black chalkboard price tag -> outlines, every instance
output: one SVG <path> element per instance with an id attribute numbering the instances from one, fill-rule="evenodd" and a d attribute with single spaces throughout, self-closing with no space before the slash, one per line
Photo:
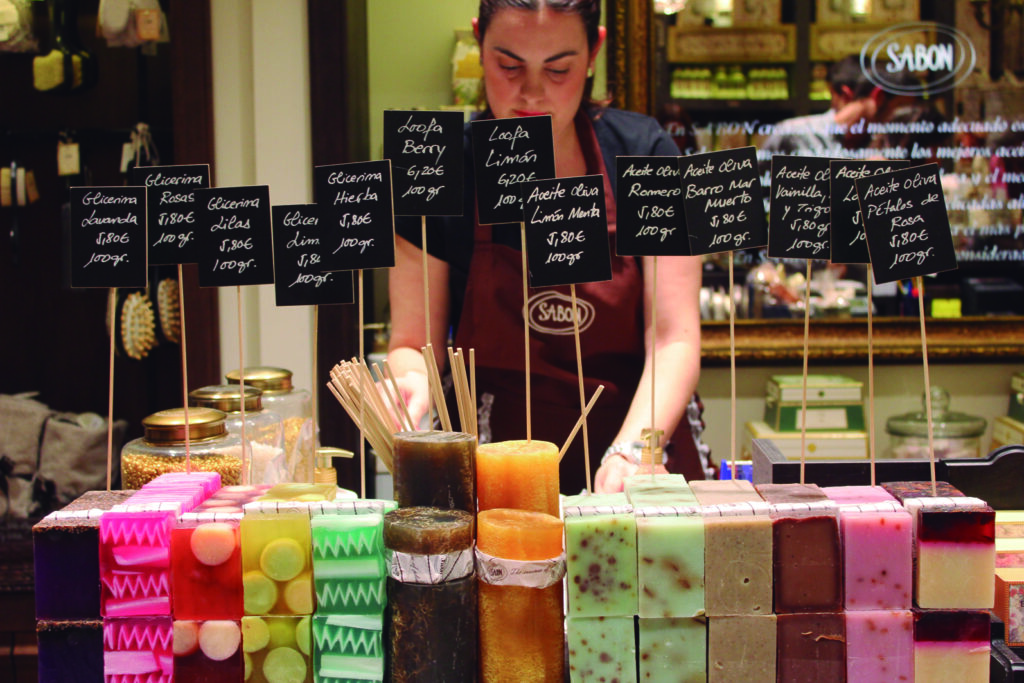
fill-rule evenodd
<path id="1" fill-rule="evenodd" d="M 603 175 L 594 175 L 523 182 L 521 186 L 525 215 L 529 280 L 531 287 L 575 284 L 611 280 L 611 270 Z"/>
<path id="2" fill-rule="evenodd" d="M 618 156 L 616 160 L 616 190 L 617 204 L 616 251 L 619 256 L 691 255 L 689 240 L 686 228 L 678 163 L 676 157 L 654 156 Z"/>
<path id="3" fill-rule="evenodd" d="M 354 301 L 352 271 L 330 272 L 321 272 L 319 250 L 321 232 L 319 210 L 314 204 L 276 206 L 272 207 L 275 278 L 275 297 L 277 306 L 348 304 Z"/>
<path id="4" fill-rule="evenodd" d="M 394 211 L 395 215 L 438 216 L 462 215 L 463 210 L 464 156 L 464 115 L 457 111 L 413 111 L 385 110 L 384 117 L 383 149 L 385 158 L 391 160 L 394 192 Z"/>
<path id="5" fill-rule="evenodd" d="M 71 287 L 145 287 L 147 282 L 146 221 L 146 191 L 144 187 L 71 187 L 70 192 L 70 247 Z"/>
<path id="6" fill-rule="evenodd" d="M 957 262 L 937 164 L 932 163 L 859 179 L 855 182 L 865 225 L 865 229 L 874 277 L 878 284 L 957 269 Z"/>
<path id="7" fill-rule="evenodd" d="M 196 263 L 198 259 L 197 220 L 197 204 L 194 190 L 208 188 L 210 175 L 209 164 L 147 167 L 136 167 L 132 169 L 133 184 L 147 187 L 148 215 L 148 261 L 152 265 Z"/>
<path id="8" fill-rule="evenodd" d="M 321 270 L 328 271 L 386 268 L 395 266 L 395 243 L 390 160 L 382 160 L 322 166 L 314 168 L 314 188 L 317 205 L 321 212 Z"/>
<path id="9" fill-rule="evenodd" d="M 831 262 L 839 264 L 865 264 L 870 262 L 861 211 L 856 189 L 856 181 L 859 179 L 908 167 L 910 162 L 903 160 L 830 160 L 830 212 L 832 225 L 831 248 Z"/>
<path id="10" fill-rule="evenodd" d="M 830 172 L 829 159 L 817 157 L 774 155 L 771 160 L 771 187 L 768 236 L 768 256 L 776 258 L 815 259 L 828 259 L 830 255 Z"/>
<path id="11" fill-rule="evenodd" d="M 745 147 L 730 150 L 678 157 L 686 224 L 692 253 L 698 255 L 765 246 L 767 241 L 763 201 L 755 147 Z"/>
<path id="12" fill-rule="evenodd" d="M 199 249 L 198 266 L 200 287 L 271 284 L 274 278 L 270 203 L 268 186 L 242 186 L 240 187 L 201 189 L 195 191 L 200 207 L 199 211 L 198 242 Z"/>
<path id="13" fill-rule="evenodd" d="M 524 221 L 519 184 L 523 182 L 553 178 L 555 173 L 551 120 L 550 115 L 476 121 L 471 123 L 471 130 L 477 199 L 477 211 L 480 224 L 518 223 Z"/>

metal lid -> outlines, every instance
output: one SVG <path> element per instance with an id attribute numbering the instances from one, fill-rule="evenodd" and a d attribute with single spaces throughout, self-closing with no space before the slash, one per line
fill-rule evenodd
<path id="1" fill-rule="evenodd" d="M 987 422 L 984 418 L 949 410 L 950 394 L 940 386 L 933 386 L 931 390 L 932 406 L 933 436 L 937 438 L 967 438 L 981 436 L 985 431 Z M 927 437 L 927 423 L 925 410 L 890 417 L 886 424 L 886 429 L 889 434 L 899 436 Z M 922 396 L 922 406 L 926 405 L 923 393 Z"/>
<path id="2" fill-rule="evenodd" d="M 212 408 L 227 413 L 241 412 L 241 395 L 238 385 L 224 385 L 212 385 L 193 390 L 189 394 L 189 406 Z M 246 412 L 262 410 L 261 390 L 253 386 L 244 385 L 245 407 Z"/>
<path id="3" fill-rule="evenodd" d="M 183 408 L 175 408 L 157 412 L 142 419 L 144 438 L 147 442 L 166 444 L 183 444 L 185 440 L 185 412 Z M 188 432 L 190 441 L 194 442 L 212 439 L 226 435 L 225 414 L 219 410 L 203 407 L 196 407 L 188 409 Z"/>
<path id="4" fill-rule="evenodd" d="M 292 391 L 292 372 L 286 369 L 273 367 L 258 366 L 244 368 L 244 383 L 261 389 L 265 393 L 287 393 Z M 239 371 L 235 369 L 227 373 L 225 377 L 230 382 L 239 383 Z"/>

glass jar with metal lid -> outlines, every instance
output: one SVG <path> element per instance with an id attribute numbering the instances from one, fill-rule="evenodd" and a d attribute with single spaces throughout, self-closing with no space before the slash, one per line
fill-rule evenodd
<path id="1" fill-rule="evenodd" d="M 263 407 L 280 415 L 283 426 L 287 481 L 313 482 L 314 439 L 312 432 L 312 403 L 309 391 L 293 388 L 291 370 L 274 367 L 255 366 L 244 368 L 244 384 L 261 389 Z M 228 382 L 237 384 L 239 380 L 239 370 L 227 372 L 226 378 Z"/>
<path id="2" fill-rule="evenodd" d="M 244 385 L 244 413 L 245 435 L 251 460 L 249 484 L 275 484 L 286 480 L 282 418 L 275 412 L 264 408 L 261 399 L 262 391 L 256 387 Z M 226 413 L 225 423 L 228 433 L 242 436 L 242 395 L 237 384 L 229 385 L 209 385 L 192 391 L 189 395 L 190 406 L 213 408 Z"/>
<path id="3" fill-rule="evenodd" d="M 933 440 L 936 459 L 981 457 L 981 442 L 987 423 L 985 418 L 949 410 L 950 394 L 941 387 L 933 386 L 931 390 L 932 406 Z M 928 436 L 926 414 L 923 410 L 890 417 L 886 424 L 886 430 L 890 435 L 891 452 L 893 458 L 928 458 Z"/>
<path id="4" fill-rule="evenodd" d="M 137 489 L 165 472 L 186 471 L 186 439 L 185 412 L 182 407 L 157 412 L 142 419 L 144 435 L 125 444 L 121 452 L 121 481 L 123 489 Z M 240 484 L 241 458 L 241 439 L 227 432 L 224 413 L 216 409 L 196 407 L 188 410 L 189 454 L 193 471 L 215 471 L 221 474 L 222 485 Z"/>

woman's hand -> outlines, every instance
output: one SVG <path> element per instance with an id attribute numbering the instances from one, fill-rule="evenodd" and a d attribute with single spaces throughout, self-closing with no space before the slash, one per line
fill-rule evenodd
<path id="1" fill-rule="evenodd" d="M 396 378 L 396 383 L 407 406 L 414 427 L 418 429 L 420 424 L 428 409 L 429 386 L 427 376 L 422 372 L 415 370 L 410 370 L 400 377 Z"/>
<path id="2" fill-rule="evenodd" d="M 595 475 L 595 484 L 594 489 L 595 493 L 615 493 L 623 490 L 625 478 L 637 474 L 650 473 L 652 469 L 650 465 L 638 465 L 631 462 L 624 456 L 617 454 L 610 454 L 598 469 Z M 668 474 L 666 468 L 662 465 L 657 465 L 653 467 L 654 474 Z"/>

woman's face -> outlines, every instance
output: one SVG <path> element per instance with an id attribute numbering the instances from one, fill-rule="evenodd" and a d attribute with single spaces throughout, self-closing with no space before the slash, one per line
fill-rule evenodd
<path id="1" fill-rule="evenodd" d="M 588 71 L 599 45 L 592 52 L 588 47 L 583 20 L 577 15 L 543 8 L 538 10 L 502 9 L 494 14 L 487 28 L 481 48 L 481 55 L 488 104 L 496 118 L 551 114 L 555 142 L 572 130 L 572 122 L 581 102 Z"/>

